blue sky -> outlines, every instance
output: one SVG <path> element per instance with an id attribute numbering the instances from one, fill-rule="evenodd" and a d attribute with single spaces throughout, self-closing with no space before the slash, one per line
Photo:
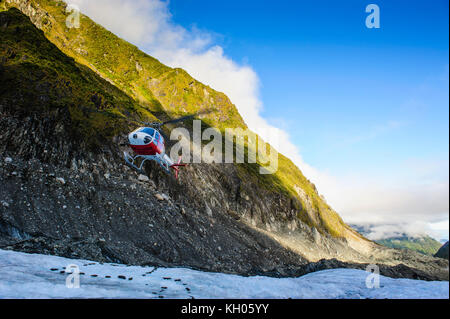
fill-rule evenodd
<path id="1" fill-rule="evenodd" d="M 272 128 L 282 138 L 276 149 L 289 157 L 318 188 L 333 208 L 349 223 L 376 224 L 378 234 L 388 229 L 402 229 L 412 233 L 427 232 L 439 238 L 448 238 L 449 196 L 449 114 L 448 1 L 311 1 L 273 1 L 233 0 L 223 1 L 189 0 L 67 0 L 80 6 L 81 11 L 105 27 L 171 67 L 182 67 L 198 80 L 228 95 L 250 127 L 272 144 Z M 381 28 L 366 29 L 366 5 L 376 3 L 380 7 Z"/>
<path id="2" fill-rule="evenodd" d="M 301 150 L 304 160 L 320 168 L 338 172 L 365 169 L 373 171 L 396 170 L 398 165 L 411 158 L 448 160 L 448 1 L 377 1 L 381 15 L 381 29 L 369 29 L 365 27 L 365 8 L 369 1 L 230 1 L 172 0 L 169 6 L 175 22 L 184 26 L 214 31 L 225 52 L 235 60 L 251 66 L 257 73 L 261 82 L 261 98 L 264 104 L 263 116 L 284 127 Z"/>

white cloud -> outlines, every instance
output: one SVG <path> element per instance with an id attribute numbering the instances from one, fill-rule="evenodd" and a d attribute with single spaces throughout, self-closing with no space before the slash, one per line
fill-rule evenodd
<path id="1" fill-rule="evenodd" d="M 396 224 L 384 224 L 378 225 L 368 226 L 368 230 L 367 237 L 372 240 L 378 240 L 388 238 L 397 237 L 401 237 L 405 234 L 410 235 L 414 235 L 418 236 L 426 234 L 426 230 L 427 226 L 425 223 L 417 222 L 412 223 Z"/>
<path id="2" fill-rule="evenodd" d="M 372 240 L 379 240 L 389 238 L 398 237 L 402 237 L 405 235 L 409 237 L 421 237 L 425 235 L 429 235 L 439 241 L 442 239 L 448 238 L 448 232 L 441 232 L 445 229 L 436 229 L 430 224 L 419 221 L 417 222 L 412 222 L 399 223 L 391 224 L 365 224 L 359 226 L 363 226 L 366 237 Z M 448 225 L 448 220 L 446 220 L 446 221 Z M 438 224 L 444 224 L 442 222 Z"/>
<path id="3" fill-rule="evenodd" d="M 377 235 L 382 237 L 383 230 L 393 230 L 397 227 L 396 232 L 405 233 L 409 235 L 418 235 L 426 233 L 438 239 L 448 238 L 449 199 L 448 168 L 448 161 L 412 160 L 405 163 L 399 163 L 404 167 L 397 167 L 393 175 L 374 176 L 367 173 L 363 175 L 343 176 L 339 178 L 327 176 L 321 179 L 321 188 L 327 196 L 327 200 L 342 216 L 347 223 L 359 225 L 369 225 L 380 227 L 376 231 Z M 439 229 L 432 225 L 440 225 Z"/>
<path id="4" fill-rule="evenodd" d="M 286 131 L 272 125 L 260 115 L 263 105 L 259 95 L 260 85 L 258 76 L 250 66 L 237 63 L 225 55 L 223 49 L 214 43 L 212 33 L 202 32 L 197 29 L 189 30 L 173 23 L 167 2 L 157 0 L 67 0 L 81 7 L 81 11 L 114 33 L 132 43 L 169 66 L 183 68 L 195 78 L 219 91 L 224 92 L 235 105 L 249 127 L 287 156 L 303 171 L 304 175 L 314 182 L 330 203 L 343 217 L 347 223 L 372 223 L 377 224 L 396 223 L 423 224 L 448 219 L 448 169 L 431 183 L 424 184 L 416 183 L 431 175 L 424 163 L 409 163 L 413 177 L 398 181 L 388 181 L 384 178 L 371 176 L 367 173 L 361 175 L 337 177 L 319 170 L 304 162 L 297 146 L 292 143 Z M 396 122 L 389 122 L 359 137 L 343 142 L 350 144 L 373 138 L 402 124 Z M 448 160 L 444 164 L 448 166 Z"/>
<path id="5" fill-rule="evenodd" d="M 430 232 L 431 236 L 440 241 L 448 241 L 449 237 L 449 219 L 447 218 L 448 219 L 437 222 L 428 224 L 430 228 Z"/>

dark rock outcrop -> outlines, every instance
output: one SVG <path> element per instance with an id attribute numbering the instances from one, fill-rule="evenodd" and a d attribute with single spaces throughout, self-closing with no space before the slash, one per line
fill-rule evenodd
<path id="1" fill-rule="evenodd" d="M 436 257 L 443 258 L 448 260 L 449 258 L 449 241 L 447 241 L 437 252 L 434 256 Z"/>

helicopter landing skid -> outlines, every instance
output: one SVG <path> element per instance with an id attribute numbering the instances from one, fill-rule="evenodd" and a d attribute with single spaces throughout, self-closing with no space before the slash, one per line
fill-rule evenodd
<path id="1" fill-rule="evenodd" d="M 163 163 L 160 157 L 155 155 L 138 155 L 132 156 L 127 152 L 123 152 L 126 164 L 140 173 L 145 174 L 145 172 L 143 169 L 145 161 L 149 160 L 153 160 L 157 162 L 165 171 L 170 172 L 169 168 L 167 164 Z M 140 164 L 139 162 L 138 164 L 139 160 L 140 158 Z"/>

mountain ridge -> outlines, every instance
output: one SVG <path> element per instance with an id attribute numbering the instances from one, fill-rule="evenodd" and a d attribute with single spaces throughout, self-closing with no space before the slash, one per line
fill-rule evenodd
<path id="1" fill-rule="evenodd" d="M 413 237 L 407 236 L 398 237 L 388 238 L 375 241 L 380 244 L 391 248 L 404 249 L 409 249 L 417 251 L 424 254 L 432 256 L 435 255 L 438 250 L 441 246 L 439 242 L 429 236 Z"/>
<path id="2" fill-rule="evenodd" d="M 15 6 L 31 16 L 32 22 L 43 30 L 47 37 L 62 51 L 80 63 L 92 68 L 101 76 L 109 81 L 133 98 L 150 113 L 161 111 L 177 116 L 203 111 L 210 108 L 215 110 L 214 114 L 202 116 L 202 122 L 210 126 L 214 126 L 222 132 L 225 127 L 247 127 L 234 106 L 225 94 L 215 91 L 192 78 L 183 70 L 179 68 L 173 69 L 162 64 L 156 59 L 141 51 L 135 46 L 117 37 L 81 13 L 80 24 L 84 27 L 68 29 L 65 24 L 65 2 L 44 0 L 38 1 L 15 1 L 7 0 L 4 4 Z M 279 153 L 279 170 L 272 176 L 256 176 L 255 181 L 274 189 L 285 193 L 296 201 L 300 202 L 300 207 L 310 206 L 314 209 L 300 209 L 298 216 L 305 222 L 317 228 L 321 232 L 325 231 L 335 237 L 344 237 L 348 227 L 334 210 L 319 196 L 315 187 L 288 158 Z M 255 169 L 250 164 L 239 167 L 246 177 L 252 176 Z M 303 191 L 300 197 L 296 187 L 300 187 Z M 184 96 L 177 95 L 176 91 L 181 91 Z M 143 111 L 141 115 L 150 115 Z M 210 104 L 211 98 L 216 103 Z M 181 114 L 180 109 L 185 110 Z"/>

